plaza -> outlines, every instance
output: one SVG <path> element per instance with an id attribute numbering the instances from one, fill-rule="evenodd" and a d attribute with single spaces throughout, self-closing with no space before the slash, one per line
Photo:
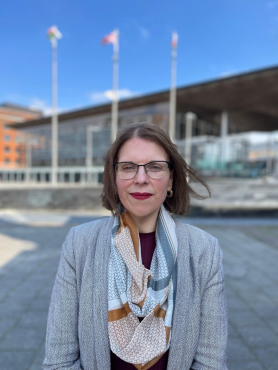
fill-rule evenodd
<path id="1" fill-rule="evenodd" d="M 66 235 L 71 227 L 108 215 L 105 211 L 70 212 L 46 211 L 13 211 L 5 210 L 0 213 L 0 370 L 40 370 L 44 355 L 45 334 L 48 308 L 62 245 Z M 229 319 L 228 362 L 228 370 L 278 370 L 278 276 L 277 272 L 278 254 L 278 218 L 192 218 L 184 217 L 180 220 L 201 228 L 218 238 L 223 251 Z"/>

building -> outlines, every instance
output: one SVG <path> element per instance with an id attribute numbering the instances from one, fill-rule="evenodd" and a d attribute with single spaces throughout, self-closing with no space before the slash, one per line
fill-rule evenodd
<path id="1" fill-rule="evenodd" d="M 26 163 L 25 132 L 10 127 L 10 124 L 14 123 L 21 124 L 26 121 L 29 121 L 33 119 L 37 119 L 41 117 L 41 112 L 12 104 L 5 103 L 0 105 L 0 168 L 10 168 L 8 169 L 16 168 L 25 167 Z"/>
<path id="2" fill-rule="evenodd" d="M 187 112 L 192 112 L 197 116 L 193 123 L 191 133 L 193 137 L 203 136 L 210 137 L 221 136 L 221 147 L 217 161 L 222 164 L 227 161 L 226 138 L 228 134 L 233 134 L 251 131 L 273 131 L 278 129 L 278 67 L 274 67 L 243 74 L 178 88 L 177 93 L 176 140 L 177 144 L 185 138 L 187 122 L 185 116 Z M 82 180 L 81 171 L 88 171 L 88 166 L 97 165 L 102 166 L 104 162 L 104 156 L 110 144 L 111 104 L 105 104 L 60 114 L 59 119 L 58 147 L 59 171 L 75 172 L 72 178 Z M 118 124 L 119 129 L 133 122 L 147 121 L 157 124 L 168 132 L 169 112 L 169 90 L 120 101 L 119 106 Z M 32 167 L 44 167 L 50 177 L 51 155 L 51 117 L 44 117 L 22 123 L 13 124 L 13 128 L 17 128 L 21 132 L 32 137 L 33 143 L 31 147 Z M 240 152 L 245 151 L 244 146 L 233 143 L 235 149 Z"/>

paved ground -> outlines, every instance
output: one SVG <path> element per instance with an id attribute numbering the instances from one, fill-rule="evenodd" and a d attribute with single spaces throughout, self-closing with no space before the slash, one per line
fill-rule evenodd
<path id="1" fill-rule="evenodd" d="M 85 214 L 8 212 L 0 212 L 0 370 L 40 370 L 44 354 L 44 342 L 47 313 L 51 292 L 60 254 L 61 245 L 70 227 L 100 216 Z M 278 254 L 278 219 L 197 219 L 185 220 L 206 230 L 218 238 L 223 250 L 229 313 L 229 333 L 228 356 L 229 370 L 278 370 L 278 276 L 277 272 Z"/>

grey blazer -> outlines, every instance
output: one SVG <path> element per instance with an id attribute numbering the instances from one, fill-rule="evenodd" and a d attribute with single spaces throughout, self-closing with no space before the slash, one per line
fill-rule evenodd
<path id="1" fill-rule="evenodd" d="M 81 225 L 71 229 L 63 245 L 61 257 L 51 300 L 47 325 L 46 352 L 43 369 L 60 370 L 107 370 L 111 369 L 110 360 L 110 347 L 108 335 L 108 309 L 107 294 L 108 262 L 110 253 L 111 233 L 113 222 L 113 216 Z M 192 226 L 183 224 L 176 220 L 176 229 L 179 247 L 178 254 L 178 271 L 177 292 L 173 319 L 172 338 L 168 362 L 167 370 L 226 370 L 227 314 L 222 265 L 222 254 L 217 240 L 206 232 Z"/>

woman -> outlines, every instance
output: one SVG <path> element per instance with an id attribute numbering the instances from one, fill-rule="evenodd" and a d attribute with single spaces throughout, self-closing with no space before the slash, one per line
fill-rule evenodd
<path id="1" fill-rule="evenodd" d="M 202 230 L 182 223 L 172 217 L 172 213 L 180 215 L 189 210 L 189 195 L 201 198 L 188 185 L 187 176 L 204 184 L 186 164 L 167 135 L 159 127 L 149 124 L 137 124 L 126 127 L 117 137 L 108 152 L 104 172 L 103 205 L 112 212 L 112 216 L 82 225 L 71 229 L 64 244 L 49 311 L 44 369 L 95 370 L 125 370 L 130 369 L 179 370 L 226 370 L 227 315 L 222 266 L 222 255 L 217 240 Z"/>

